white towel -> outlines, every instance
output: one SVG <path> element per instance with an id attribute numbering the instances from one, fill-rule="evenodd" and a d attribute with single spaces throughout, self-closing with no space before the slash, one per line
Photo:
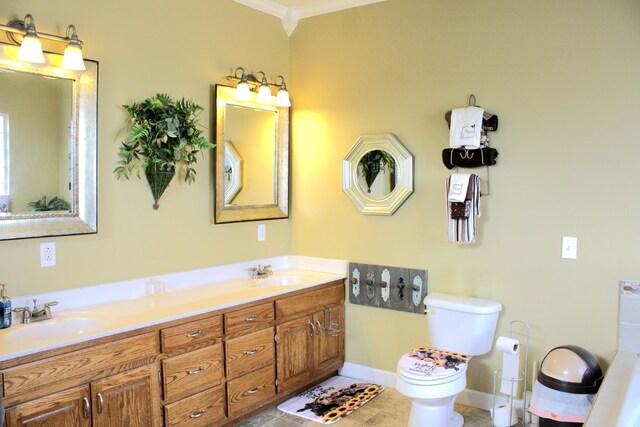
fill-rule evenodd
<path id="1" fill-rule="evenodd" d="M 450 178 L 450 183 L 448 193 L 448 202 L 464 202 L 467 197 L 468 188 L 471 174 L 467 173 L 465 174 L 452 174 Z"/>
<path id="2" fill-rule="evenodd" d="M 471 208 L 467 218 L 455 219 L 451 218 L 451 210 L 449 197 L 449 193 L 451 177 L 448 177 L 446 184 L 447 194 L 445 206 L 446 206 L 446 216 L 448 228 L 448 236 L 450 242 L 466 244 L 476 243 L 476 219 L 481 216 L 480 205 L 480 179 L 477 175 L 471 174 L 465 200 L 471 200 Z"/>
<path id="3" fill-rule="evenodd" d="M 482 125 L 482 121 L 484 110 L 481 108 L 473 106 L 468 107 L 453 109 L 451 114 L 450 135 L 450 148 L 464 147 L 469 148 L 480 148 Z"/>

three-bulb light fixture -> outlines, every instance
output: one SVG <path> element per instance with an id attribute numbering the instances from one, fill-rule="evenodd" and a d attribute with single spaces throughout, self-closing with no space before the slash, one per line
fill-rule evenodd
<path id="1" fill-rule="evenodd" d="M 0 24 L 0 30 L 5 31 L 9 40 L 14 44 L 20 46 L 18 53 L 18 59 L 26 62 L 35 63 L 44 63 L 45 61 L 40 40 L 41 38 L 58 42 L 66 43 L 63 60 L 60 67 L 71 70 L 82 71 L 86 69 L 84 63 L 82 53 L 82 41 L 78 38 L 75 25 L 68 25 L 66 32 L 66 36 L 61 36 L 39 32 L 36 31 L 33 15 L 27 14 L 23 20 L 13 19 L 6 25 Z"/>
<path id="2" fill-rule="evenodd" d="M 234 98 L 239 101 L 248 101 L 253 99 L 254 95 L 251 91 L 257 89 L 256 103 L 264 104 L 273 104 L 278 107 L 290 107 L 291 104 L 284 77 L 282 75 L 278 75 L 273 82 L 268 82 L 265 73 L 260 71 L 254 74 L 245 72 L 244 68 L 238 66 L 235 70 L 233 75 L 227 75 L 226 80 L 239 80 Z M 275 97 L 271 93 L 271 87 L 277 87 L 278 91 Z"/>

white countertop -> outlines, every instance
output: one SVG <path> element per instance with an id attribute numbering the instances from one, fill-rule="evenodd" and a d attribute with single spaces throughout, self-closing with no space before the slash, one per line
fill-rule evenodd
<path id="1" fill-rule="evenodd" d="M 155 277 L 152 279 L 163 284 L 165 291 L 163 295 L 149 296 L 146 291 L 148 278 L 50 293 L 44 295 L 19 297 L 12 300 L 14 308 L 29 305 L 33 297 L 37 298 L 39 307 L 45 302 L 57 300 L 61 304 L 52 307 L 53 319 L 29 324 L 21 324 L 19 315 L 15 315 L 13 326 L 7 329 L 0 330 L 0 361 L 12 358 L 157 324 L 250 302 L 346 278 L 347 263 L 343 261 L 304 257 L 286 256 Z M 272 264 L 274 274 L 267 278 L 249 279 L 248 268 L 258 264 Z M 78 330 L 77 324 L 86 325 L 86 330 Z M 73 325 L 68 332 L 64 330 L 65 325 Z"/>

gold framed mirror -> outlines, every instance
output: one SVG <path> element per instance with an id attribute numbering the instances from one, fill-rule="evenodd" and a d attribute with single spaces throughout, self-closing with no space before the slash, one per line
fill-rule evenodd
<path id="1" fill-rule="evenodd" d="M 392 215 L 413 192 L 413 156 L 393 134 L 360 136 L 342 161 L 343 190 L 361 212 L 366 215 Z"/>
<path id="2" fill-rule="evenodd" d="M 45 64 L 26 63 L 17 59 L 18 46 L 0 44 L 0 115 L 0 240 L 97 233 L 97 155 L 97 106 L 98 62 L 85 60 L 86 71 L 72 71 L 60 68 L 62 55 L 45 53 Z"/>
<path id="3" fill-rule="evenodd" d="M 221 223 L 288 218 L 289 201 L 289 108 L 255 103 L 255 100 L 245 101 L 238 101 L 234 99 L 236 89 L 222 85 L 216 85 L 216 145 L 214 166 L 215 186 L 215 203 L 214 222 Z"/>

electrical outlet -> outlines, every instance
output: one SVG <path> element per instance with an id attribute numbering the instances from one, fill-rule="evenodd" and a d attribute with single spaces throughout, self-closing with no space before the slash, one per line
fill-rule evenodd
<path id="1" fill-rule="evenodd" d="M 260 243 L 260 241 L 265 241 L 266 239 L 266 224 L 258 224 L 258 228 L 257 239 Z"/>
<path id="2" fill-rule="evenodd" d="M 56 249 L 55 242 L 49 242 L 45 243 L 40 243 L 40 253 L 41 267 L 50 267 L 56 265 Z"/>

